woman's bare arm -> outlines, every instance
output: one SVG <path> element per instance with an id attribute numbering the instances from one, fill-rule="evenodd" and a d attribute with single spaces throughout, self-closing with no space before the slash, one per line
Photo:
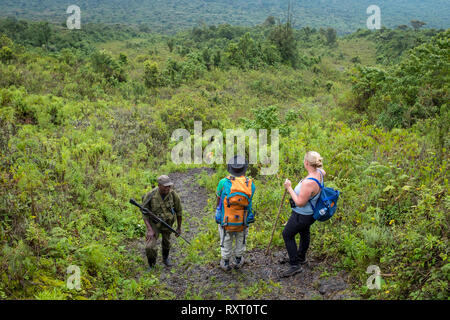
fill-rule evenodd
<path id="1" fill-rule="evenodd" d="M 296 205 L 296 206 L 301 207 L 305 206 L 308 202 L 308 201 L 313 194 L 314 190 L 314 184 L 312 184 L 316 182 L 310 183 L 313 181 L 304 180 L 300 189 L 298 196 L 292 188 L 290 180 L 286 180 L 285 185 L 286 188 Z"/>

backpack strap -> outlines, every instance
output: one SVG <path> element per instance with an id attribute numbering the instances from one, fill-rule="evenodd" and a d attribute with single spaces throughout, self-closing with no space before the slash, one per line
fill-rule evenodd
<path id="1" fill-rule="evenodd" d="M 307 178 L 307 179 L 315 181 L 319 186 L 320 190 L 318 194 L 320 194 L 323 188 L 324 188 L 324 184 L 323 175 L 320 170 L 318 170 L 321 176 L 322 184 L 316 179 L 314 178 Z M 311 206 L 311 208 L 312 208 L 314 212 L 315 210 L 315 208 L 310 199 L 308 201 Z"/>
<path id="2" fill-rule="evenodd" d="M 315 181 L 319 186 L 321 190 L 322 189 L 324 188 L 324 181 L 323 176 L 320 170 L 319 171 L 319 172 L 321 176 L 322 184 L 316 179 L 314 178 L 307 178 L 307 179 Z"/>
<path id="3" fill-rule="evenodd" d="M 145 202 L 142 205 L 142 207 L 144 207 L 150 202 L 157 190 L 156 188 L 151 191 L 151 192 L 147 194 L 147 198 L 146 200 L 145 199 L 145 195 L 143 199 L 144 200 L 145 200 Z"/>
<path id="4" fill-rule="evenodd" d="M 321 190 L 323 188 L 323 184 L 322 186 L 319 181 L 317 179 L 313 178 L 307 178 L 307 179 L 315 181 L 319 186 Z"/>

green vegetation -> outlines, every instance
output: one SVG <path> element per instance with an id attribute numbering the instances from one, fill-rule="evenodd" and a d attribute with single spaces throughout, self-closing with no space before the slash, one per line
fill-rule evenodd
<path id="1" fill-rule="evenodd" d="M 360 110 L 367 110 L 372 121 L 377 121 L 382 125 L 389 128 L 400 127 L 409 127 L 421 120 L 433 119 L 438 126 L 444 126 L 441 131 L 445 132 L 448 128 L 449 118 L 447 102 L 449 101 L 449 52 L 450 46 L 449 37 L 450 33 L 447 31 L 436 36 L 431 40 L 411 50 L 405 58 L 395 67 L 385 70 L 375 67 L 358 67 L 357 75 L 354 79 L 353 89 L 356 95 L 356 101 L 353 106 Z M 445 145 L 439 144 L 438 149 L 442 149 Z"/>
<path id="2" fill-rule="evenodd" d="M 249 233 L 248 250 L 266 247 L 282 194 L 282 181 L 287 177 L 294 181 L 303 176 L 302 157 L 307 150 L 316 150 L 324 157 L 328 185 L 343 191 L 338 215 L 327 223 L 316 223 L 312 228 L 312 253 L 334 261 L 339 268 L 348 272 L 354 281 L 354 291 L 365 299 L 448 299 L 449 266 L 448 259 L 448 220 L 449 124 L 448 95 L 449 73 L 449 31 L 386 29 L 371 33 L 361 31 L 341 39 L 332 30 L 305 28 L 294 30 L 290 24 L 267 19 L 266 23 L 253 27 L 236 27 L 226 24 L 196 27 L 169 37 L 129 29 L 117 35 L 112 27 L 92 25 L 92 32 L 62 34 L 54 25 L 44 30 L 42 37 L 35 34 L 36 23 L 15 21 L 13 25 L 25 25 L 23 30 L 1 29 L 0 54 L 0 299 L 171 299 L 175 295 L 152 272 L 137 277 L 146 265 L 143 259 L 127 251 L 127 243 L 143 237 L 145 230 L 141 216 L 128 203 L 129 197 L 139 199 L 160 173 L 182 169 L 170 162 L 171 134 L 175 129 L 185 128 L 193 132 L 194 121 L 202 121 L 204 130 L 211 128 L 280 128 L 280 169 L 276 176 L 260 176 L 260 164 L 251 166 L 249 172 L 256 180 L 256 222 Z M 184 265 L 208 263 L 219 257 L 213 212 L 187 251 Z M 279 284 L 261 281 L 248 288 L 238 288 L 242 298 L 260 297 L 273 291 Z M 367 290 L 366 267 L 377 264 L 385 275 L 382 290 Z M 82 291 L 66 289 L 66 268 L 72 264 L 80 266 L 82 273 Z M 223 165 L 214 165 L 216 174 L 198 179 L 212 192 L 225 173 Z M 283 248 L 280 228 L 275 234 L 272 245 Z M 201 298 L 201 294 L 187 290 L 186 298 Z M 400 48 L 393 46 L 400 37 L 408 43 Z M 388 57 L 398 58 L 398 63 L 391 64 Z M 281 219 L 286 220 L 289 213 L 286 209 Z M 391 35 L 379 44 L 376 39 Z"/>
<path id="3" fill-rule="evenodd" d="M 0 29 L 2 34 L 12 39 L 17 44 L 29 46 L 42 47 L 49 51 L 59 51 L 65 48 L 77 49 L 83 52 L 92 52 L 94 43 L 115 40 L 121 40 L 148 34 L 132 26 L 120 25 L 84 24 L 82 30 L 68 30 L 65 25 L 61 25 L 51 24 L 47 22 L 39 22 L 27 21 L 9 17 L 0 19 Z"/>
<path id="4" fill-rule="evenodd" d="M 360 29 L 357 32 L 347 37 L 352 38 L 364 38 L 368 39 L 376 44 L 377 56 L 377 62 L 384 64 L 395 64 L 400 61 L 403 53 L 428 41 L 433 36 L 442 31 L 431 29 L 416 31 L 405 25 L 404 26 L 400 26 L 395 29 L 388 29 L 384 27 L 379 30 L 375 31 Z"/>
<path id="5" fill-rule="evenodd" d="M 80 7 L 82 23 L 134 24 L 142 30 L 150 30 L 160 33 L 172 33 L 199 25 L 224 24 L 254 26 L 262 23 L 269 16 L 286 18 L 285 13 L 290 2 L 295 25 L 299 27 L 309 26 L 314 28 L 331 27 L 337 30 L 340 34 L 350 33 L 359 28 L 366 28 L 366 21 L 369 16 L 366 12 L 367 8 L 376 3 L 370 0 L 323 0 L 319 1 L 237 0 L 132 0 L 125 2 L 121 0 L 79 0 L 75 3 Z M 436 28 L 448 28 L 448 0 L 414 0 L 402 1 L 378 0 L 376 4 L 381 8 L 382 24 L 387 27 L 392 28 L 401 25 L 410 25 L 412 20 L 417 21 L 413 25 L 417 28 L 421 27 L 420 22 L 426 22 L 425 27 Z M 44 0 L 40 1 L 18 0 L 3 0 L 0 5 L 0 17 L 13 16 L 22 19 L 26 19 L 54 21 L 58 24 L 65 23 L 70 14 L 65 14 L 69 5 L 67 1 L 59 0 Z"/>

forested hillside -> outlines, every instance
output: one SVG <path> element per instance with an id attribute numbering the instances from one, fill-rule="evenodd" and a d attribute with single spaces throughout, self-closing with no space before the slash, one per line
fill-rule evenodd
<path id="1" fill-rule="evenodd" d="M 0 4 L 0 17 L 30 18 L 34 20 L 46 20 L 56 24 L 65 23 L 68 16 L 65 11 L 70 4 L 77 4 L 81 8 L 83 22 L 106 23 L 122 23 L 139 25 L 143 28 L 148 27 L 157 32 L 170 33 L 203 24 L 207 25 L 227 23 L 234 25 L 240 25 L 253 26 L 261 23 L 269 16 L 274 16 L 286 20 L 285 13 L 288 7 L 288 0 L 133 0 L 126 1 L 118 0 L 81 0 L 69 3 L 63 0 L 45 0 L 39 1 L 17 0 L 2 0 Z M 366 21 L 369 16 L 366 12 L 368 7 L 375 4 L 380 7 L 382 16 L 382 25 L 391 28 L 401 25 L 409 25 L 411 20 L 425 21 L 426 27 L 435 28 L 448 28 L 450 19 L 448 1 L 444 0 L 379 0 L 375 2 L 368 0 L 317 0 L 313 1 L 293 0 L 292 5 L 292 11 L 296 27 L 326 28 L 331 27 L 335 29 L 340 33 L 350 33 L 360 28 L 366 28 Z"/>
<path id="2" fill-rule="evenodd" d="M 448 239 L 450 200 L 448 192 L 450 112 L 449 107 L 450 30 L 386 28 L 376 31 L 361 31 L 338 37 L 334 29 L 292 28 L 290 21 L 280 24 L 257 15 L 250 18 L 256 26 L 206 25 L 183 29 L 171 37 L 130 26 L 126 28 L 93 24 L 73 33 L 53 24 L 10 19 L 0 20 L 0 299 L 148 299 L 195 298 L 284 299 L 283 283 L 270 279 L 242 279 L 253 271 L 249 265 L 243 274 L 224 281 L 218 276 L 202 278 L 201 286 L 194 281 L 205 267 L 216 270 L 221 252 L 214 218 L 215 186 L 226 174 L 225 165 L 211 164 L 208 171 L 191 178 L 191 169 L 206 165 L 175 165 L 170 158 L 172 132 L 182 127 L 194 134 L 194 121 L 202 121 L 203 130 L 237 128 L 280 129 L 280 167 L 276 175 L 260 175 L 261 164 L 251 165 L 248 172 L 254 179 L 256 221 L 250 228 L 247 247 L 250 257 L 260 257 L 268 242 L 283 192 L 284 179 L 296 181 L 304 177 L 303 156 L 307 150 L 317 150 L 323 157 L 327 185 L 342 191 L 337 214 L 331 220 L 311 226 L 311 255 L 321 264 L 313 269 L 325 280 L 343 272 L 348 276 L 348 296 L 363 299 L 447 299 L 450 273 Z M 202 209 L 186 207 L 183 223 L 192 246 L 177 238 L 177 269 L 158 268 L 145 273 L 146 262 L 135 244 L 146 235 L 141 214 L 127 202 L 131 198 L 140 199 L 155 183 L 158 175 L 182 171 L 186 178 L 206 189 L 205 216 L 196 216 Z M 378 265 L 383 273 L 381 290 L 370 290 L 366 285 L 368 265 Z M 81 266 L 81 291 L 66 288 L 67 266 Z M 280 226 L 290 217 L 287 201 L 273 240 L 273 252 L 285 250 Z M 14 1 L 9 8 L 27 8 L 29 1 Z M 181 277 L 186 287 L 182 291 L 170 277 Z M 52 14 L 56 1 L 48 1 L 48 9 L 41 15 Z M 196 201 L 202 192 L 185 193 Z M 100 12 L 90 9 L 92 22 Z M 147 23 L 135 12 L 136 23 Z M 128 10 L 140 1 L 127 1 Z M 272 1 L 259 1 L 270 10 Z M 209 6 L 220 6 L 222 2 L 208 1 Z M 164 1 L 166 8 L 174 7 L 171 1 Z M 436 10 L 445 2 L 434 1 Z M 122 20 L 120 9 L 114 19 Z M 342 23 L 343 31 L 352 24 Z M 323 299 L 320 295 L 307 298 Z"/>

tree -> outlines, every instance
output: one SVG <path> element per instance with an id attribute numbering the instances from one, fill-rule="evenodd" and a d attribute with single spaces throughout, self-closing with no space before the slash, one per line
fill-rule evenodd
<path id="1" fill-rule="evenodd" d="M 214 53 L 212 58 L 213 62 L 213 64 L 215 67 L 219 67 L 220 64 L 222 60 L 222 53 L 220 49 L 216 49 Z"/>
<path id="2" fill-rule="evenodd" d="M 49 41 L 51 34 L 52 31 L 48 22 L 39 22 L 35 27 L 37 28 L 36 33 L 38 43 L 39 47 L 43 45 L 48 46 Z"/>
<path id="3" fill-rule="evenodd" d="M 128 63 L 128 58 L 126 54 L 120 53 L 119 58 L 119 62 L 123 65 L 129 64 Z"/>
<path id="4" fill-rule="evenodd" d="M 274 26 L 276 22 L 275 23 L 275 18 L 272 16 L 268 16 L 263 24 L 263 26 L 270 26 L 268 27 Z"/>
<path id="5" fill-rule="evenodd" d="M 281 58 L 276 46 L 270 43 L 265 43 L 262 47 L 262 58 L 265 63 L 269 65 L 274 65 L 282 60 L 281 59 Z"/>
<path id="6" fill-rule="evenodd" d="M 181 69 L 181 63 L 179 63 L 171 58 L 170 57 L 167 61 L 166 67 L 163 73 L 165 78 L 165 81 L 176 87 L 180 85 L 181 79 L 180 73 Z"/>
<path id="7" fill-rule="evenodd" d="M 233 39 L 233 38 L 235 35 L 232 27 L 228 24 L 220 24 L 218 28 L 218 36 L 222 38 L 225 38 L 229 40 Z"/>
<path id="8" fill-rule="evenodd" d="M 295 67 L 297 62 L 297 42 L 294 36 L 294 33 L 292 25 L 292 17 L 289 7 L 287 18 L 287 22 L 284 24 L 279 23 L 271 32 L 268 37 L 269 41 L 277 47 L 283 62 L 290 62 L 293 67 Z"/>
<path id="9" fill-rule="evenodd" d="M 196 42 L 200 42 L 202 38 L 203 33 L 202 29 L 198 28 L 199 27 L 194 27 L 192 30 L 192 35 L 193 37 Z"/>
<path id="10" fill-rule="evenodd" d="M 113 59 L 111 55 L 104 50 L 94 53 L 91 57 L 92 66 L 97 73 L 102 73 L 106 79 L 115 79 L 121 82 L 126 81 L 126 77 L 124 71 L 117 61 Z"/>
<path id="11" fill-rule="evenodd" d="M 171 37 L 167 42 L 168 47 L 170 52 L 174 51 L 173 50 L 174 45 L 174 41 Z"/>
<path id="12" fill-rule="evenodd" d="M 159 72 L 157 64 L 148 60 L 147 59 L 144 63 L 144 81 L 145 85 L 149 88 L 154 88 L 159 86 L 160 82 L 159 76 Z"/>
<path id="13" fill-rule="evenodd" d="M 2 47 L 6 46 L 11 47 L 13 45 L 13 41 L 8 37 L 6 35 L 2 35 L 0 38 L 0 47 Z"/>
<path id="14" fill-rule="evenodd" d="M 261 54 L 259 48 L 248 32 L 239 39 L 238 43 L 233 42 L 229 44 L 226 54 L 229 62 L 233 65 L 237 66 L 243 69 L 250 68 L 255 68 L 261 60 L 260 58 Z"/>
<path id="15" fill-rule="evenodd" d="M 0 49 L 0 61 L 4 62 L 2 63 L 7 63 L 11 61 L 14 57 L 13 51 L 7 46 L 5 46 Z"/>
<path id="16" fill-rule="evenodd" d="M 426 25 L 426 23 L 422 21 L 416 20 L 411 20 L 411 22 L 410 22 L 415 31 L 419 30 L 422 26 Z"/>
<path id="17" fill-rule="evenodd" d="M 204 62 L 206 66 L 208 71 L 210 70 L 211 66 L 211 53 L 209 49 L 210 48 L 205 48 L 202 52 L 202 57 Z"/>
<path id="18" fill-rule="evenodd" d="M 327 42 L 328 45 L 331 46 L 335 44 L 336 44 L 337 37 L 337 33 L 335 29 L 331 28 L 327 28 L 326 32 L 325 30 L 325 35 Z"/>
<path id="19" fill-rule="evenodd" d="M 3 63 L 7 63 L 14 59 L 14 55 L 13 50 L 10 48 L 13 47 L 13 41 L 5 35 L 0 36 L 0 59 Z"/>
<path id="20" fill-rule="evenodd" d="M 140 32 L 146 33 L 150 33 L 151 32 L 151 28 L 148 25 L 144 24 L 139 24 L 138 28 Z"/>

